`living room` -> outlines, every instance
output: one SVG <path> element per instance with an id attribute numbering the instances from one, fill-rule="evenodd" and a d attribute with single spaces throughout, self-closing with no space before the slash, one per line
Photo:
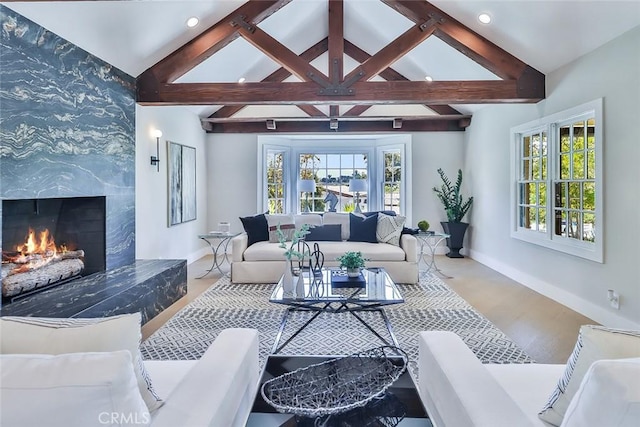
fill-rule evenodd
<path id="1" fill-rule="evenodd" d="M 640 146 L 628 126 L 640 118 L 640 27 L 636 13 L 636 24 L 618 33 L 614 38 L 554 70 L 546 71 L 546 98 L 537 103 L 488 105 L 475 111 L 467 130 L 455 132 L 402 132 L 409 142 L 411 162 L 406 166 L 409 204 L 408 225 L 415 227 L 420 219 L 428 219 L 436 231 L 447 217 L 431 188 L 440 184 L 437 168 L 442 168 L 452 177 L 459 168 L 464 174 L 464 193 L 474 196 L 474 206 L 466 219 L 470 224 L 464 246 L 467 257 L 606 326 L 640 330 L 640 229 L 626 224 L 640 212 L 640 194 L 634 187 L 640 176 Z M 123 111 L 109 111 L 110 119 L 103 123 L 96 119 L 106 110 L 87 108 L 84 117 L 65 119 L 64 114 L 50 122 L 53 113 L 42 104 L 56 105 L 56 96 L 39 98 L 37 102 L 23 101 L 53 89 L 67 91 L 61 105 L 74 98 L 78 105 L 91 102 L 73 96 L 74 85 L 61 89 L 45 82 L 61 79 L 56 68 L 64 72 L 73 67 L 63 59 L 53 61 L 49 54 L 80 50 L 72 45 L 46 36 L 47 43 L 38 44 L 35 37 L 28 48 L 7 36 L 32 25 L 11 10 L 11 2 L 1 6 L 3 28 L 1 84 L 2 88 L 0 174 L 0 194 L 2 198 L 107 195 L 108 266 L 116 267 L 134 259 L 186 259 L 189 266 L 211 253 L 197 236 L 217 228 L 220 222 L 229 222 L 232 232 L 242 232 L 241 217 L 264 212 L 259 173 L 264 134 L 242 133 L 206 133 L 202 128 L 201 117 L 190 108 L 177 106 L 145 106 L 135 103 L 135 78 L 96 58 L 83 62 L 78 72 L 104 80 L 84 92 L 109 93 Z M 602 259 L 595 261 L 513 237 L 512 128 L 566 111 L 602 98 L 603 121 L 602 208 Z M 172 141 L 196 148 L 196 219 L 176 226 L 167 226 L 167 177 L 165 141 Z M 6 87 L 17 67 L 9 62 L 24 52 L 52 68 L 35 87 L 9 93 Z M 114 146 L 93 147 L 93 128 L 113 136 Z M 84 154 L 91 158 L 85 162 L 79 160 L 80 175 L 69 175 L 62 156 L 78 159 Z M 323 142 L 331 144 L 349 144 L 349 135 L 333 134 Z M 619 309 L 611 307 L 608 292 L 611 288 L 619 297 Z M 80 128 L 91 137 L 78 141 L 73 134 Z M 28 105 L 16 116 L 14 106 L 20 99 Z M 159 153 L 152 131 L 162 130 Z M 83 186 L 82 181 L 100 184 L 100 190 Z M 148 159 L 159 154 L 159 171 Z M 311 144 L 318 144 L 319 136 L 303 137 Z M 280 137 L 284 143 L 294 139 L 286 134 Z M 46 160 L 54 152 L 57 164 Z M 17 80 L 37 81 L 20 75 Z M 6 127 L 18 123 L 27 123 L 22 127 Z"/>

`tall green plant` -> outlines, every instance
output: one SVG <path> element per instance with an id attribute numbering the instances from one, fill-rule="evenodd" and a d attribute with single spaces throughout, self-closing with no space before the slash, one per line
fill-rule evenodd
<path id="1" fill-rule="evenodd" d="M 441 201 L 443 203 L 447 216 L 449 222 L 459 223 L 469 210 L 473 202 L 473 197 L 469 197 L 466 201 L 463 201 L 463 197 L 460 193 L 462 182 L 462 172 L 459 168 L 455 185 L 452 184 L 441 168 L 437 170 L 443 182 L 440 188 L 434 186 L 433 190 Z"/>

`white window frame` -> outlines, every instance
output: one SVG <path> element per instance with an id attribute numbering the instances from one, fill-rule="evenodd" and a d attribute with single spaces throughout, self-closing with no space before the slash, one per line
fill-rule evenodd
<path id="1" fill-rule="evenodd" d="M 258 211 L 265 212 L 268 208 L 267 189 L 265 177 L 266 157 L 267 150 L 285 150 L 285 169 L 284 173 L 285 185 L 286 213 L 297 213 L 297 183 L 295 178 L 300 175 L 299 155 L 303 153 L 332 154 L 354 154 L 366 153 L 368 157 L 368 169 L 367 173 L 369 188 L 367 195 L 368 201 L 368 207 L 370 211 L 380 210 L 383 205 L 383 194 L 380 190 L 384 177 L 381 166 L 380 153 L 393 149 L 401 149 L 403 163 L 402 168 L 401 211 L 403 215 L 407 217 L 407 224 L 411 224 L 411 202 L 406 195 L 411 193 L 411 174 L 408 169 L 411 164 L 411 134 L 377 138 L 370 136 L 341 136 L 332 138 L 321 136 L 294 136 L 290 137 L 258 136 L 258 175 L 257 179 L 258 191 Z"/>
<path id="2" fill-rule="evenodd" d="M 259 212 L 266 212 L 269 208 L 268 191 L 266 177 L 266 159 L 269 152 L 279 152 L 283 153 L 283 170 L 284 192 L 284 201 L 283 203 L 285 212 L 290 212 L 291 208 L 291 196 L 289 169 L 287 166 L 290 162 L 291 148 L 285 145 L 267 144 L 262 144 L 259 156 L 258 167 L 258 180 L 260 184 L 258 187 L 258 202 L 257 204 L 260 208 Z"/>
<path id="3" fill-rule="evenodd" d="M 604 245 L 603 184 L 603 153 L 604 149 L 603 130 L 603 102 L 601 98 L 561 112 L 511 128 L 511 237 L 555 250 L 601 263 L 604 262 L 603 249 Z M 554 183 L 559 177 L 559 142 L 558 134 L 560 126 L 573 123 L 592 116 L 595 120 L 595 216 L 597 225 L 594 232 L 595 241 L 591 242 L 555 235 L 554 212 L 555 208 L 554 193 Z M 547 149 L 548 157 L 546 187 L 547 212 L 545 232 L 530 230 L 520 226 L 518 220 L 519 216 L 518 183 L 521 171 L 522 147 L 521 140 L 522 136 L 542 131 L 546 131 L 548 144 Z"/>
<path id="4" fill-rule="evenodd" d="M 400 205 L 400 211 L 402 215 L 407 216 L 409 211 L 411 213 L 411 202 L 407 196 L 407 188 L 411 186 L 407 184 L 407 179 L 411 176 L 407 172 L 407 165 L 411 163 L 407 163 L 407 152 L 410 152 L 410 147 L 405 144 L 400 144 L 393 142 L 390 143 L 382 144 L 377 147 L 377 169 L 380 173 L 378 175 L 378 179 L 376 183 L 376 187 L 379 195 L 377 203 L 381 210 L 384 208 L 384 155 L 388 152 L 395 152 L 400 151 L 401 157 L 401 170 Z M 408 220 L 407 224 L 411 223 Z"/>

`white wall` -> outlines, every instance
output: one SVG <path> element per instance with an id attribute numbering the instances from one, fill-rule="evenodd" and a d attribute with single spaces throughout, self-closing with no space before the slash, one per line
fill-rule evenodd
<path id="1" fill-rule="evenodd" d="M 611 326 L 640 328 L 640 227 L 637 222 L 640 211 L 640 193 L 637 186 L 640 179 L 640 149 L 636 126 L 640 119 L 640 26 L 547 76 L 547 99 L 535 105 L 512 106 L 506 105 L 488 107 L 475 114 L 466 135 L 467 143 L 465 171 L 475 199 L 471 220 L 474 229 L 471 243 L 472 257 L 538 291 L 601 323 Z M 510 238 L 510 189 L 509 130 L 513 126 L 564 110 L 600 97 L 604 98 L 604 265 Z M 607 289 L 615 289 L 621 296 L 620 310 L 611 309 L 607 300 Z"/>
<path id="2" fill-rule="evenodd" d="M 412 168 L 413 184 L 412 199 L 414 228 L 419 220 L 426 219 L 430 224 L 430 229 L 442 232 L 441 221 L 447 221 L 446 214 L 441 203 L 432 190 L 434 186 L 440 187 L 442 182 L 437 172 L 437 168 L 442 168 L 450 179 L 455 180 L 458 169 L 463 169 L 464 155 L 464 132 L 425 132 L 412 134 L 413 141 L 412 145 L 413 157 Z M 467 178 L 463 176 L 463 194 L 470 194 L 467 184 Z M 444 244 L 437 249 L 440 254 L 445 254 L 448 250 Z M 465 239 L 465 246 L 472 233 L 470 227 Z"/>
<path id="3" fill-rule="evenodd" d="M 219 221 L 226 221 L 230 223 L 232 232 L 240 232 L 244 230 L 238 217 L 253 215 L 257 213 L 257 135 L 253 134 L 209 134 L 207 138 L 208 152 L 207 151 L 208 179 L 211 184 L 208 200 L 209 224 L 211 229 L 215 229 Z"/>
<path id="4" fill-rule="evenodd" d="M 210 252 L 207 245 L 196 236 L 208 231 L 207 220 L 207 198 L 208 190 L 205 137 L 206 133 L 202 130 L 198 116 L 184 108 L 174 107 L 144 107 L 137 104 L 136 109 L 136 259 L 186 259 L 190 263 Z M 168 227 L 168 200 L 167 151 L 166 144 L 167 140 L 196 148 L 196 166 L 197 220 Z M 150 158 L 156 152 L 156 140 L 151 135 L 152 129 L 160 129 L 163 133 L 160 143 L 160 172 L 150 164 Z"/>
<path id="5" fill-rule="evenodd" d="M 243 231 L 239 217 L 257 213 L 257 146 L 257 136 L 249 134 L 209 134 L 208 139 L 208 178 L 211 183 L 209 199 L 209 226 L 215 228 L 219 221 L 230 221 L 232 231 Z M 447 219 L 440 203 L 433 194 L 432 187 L 440 184 L 440 179 L 436 171 L 440 166 L 452 177 L 463 164 L 464 146 L 464 132 L 437 132 L 412 134 L 412 173 L 413 191 L 411 196 L 413 203 L 412 210 L 413 226 L 421 219 L 427 219 L 435 230 L 442 230 L 439 221 Z"/>

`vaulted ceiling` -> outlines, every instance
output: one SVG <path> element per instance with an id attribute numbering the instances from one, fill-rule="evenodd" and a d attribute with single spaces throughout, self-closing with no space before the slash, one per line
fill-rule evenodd
<path id="1" fill-rule="evenodd" d="M 545 77 L 536 67 L 546 72 L 640 23 L 640 7 L 624 2 L 498 2 L 492 1 L 464 2 L 432 1 L 443 9 L 460 13 L 467 25 L 430 2 L 418 0 L 264 0 L 186 1 L 180 2 L 147 0 L 130 2 L 99 2 L 7 3 L 9 7 L 111 63 L 137 77 L 137 101 L 143 105 L 182 105 L 198 109 L 204 129 L 210 132 L 347 132 L 464 130 L 478 104 L 537 102 L 545 97 Z M 145 18 L 162 24 L 171 6 L 173 16 L 201 15 L 199 33 L 175 36 L 159 50 L 138 54 L 139 60 L 125 63 L 145 32 L 156 34 L 154 40 L 167 36 L 151 30 Z M 500 45 L 479 34 L 473 13 L 490 11 L 505 28 L 515 25 L 499 14 L 506 9 L 513 18 L 533 3 L 546 6 L 544 21 L 521 21 L 520 32 L 494 37 Z M 533 54 L 549 46 L 548 33 L 562 28 L 572 32 L 575 19 L 592 16 L 593 3 L 599 3 L 599 20 L 591 24 L 589 35 L 599 35 L 593 40 L 576 33 L 582 39 L 577 47 L 574 39 L 557 40 L 565 58 L 555 50 L 539 57 Z M 128 44 L 119 43 L 105 53 L 92 45 L 91 30 L 113 39 L 129 35 Z M 87 26 L 82 38 L 63 21 L 70 15 L 89 17 L 89 23 L 77 22 L 74 28 Z M 521 33 L 531 34 L 531 27 L 539 28 L 532 33 L 537 40 L 528 40 L 520 47 Z M 536 62 L 529 65 L 501 46 Z M 56 19 L 45 11 L 53 4 L 59 13 Z M 130 28 L 130 15 L 136 15 L 138 28 Z M 612 20 L 612 11 L 628 11 Z M 524 13 L 532 18 L 539 16 L 534 9 Z M 122 54 L 104 58 L 118 48 Z M 118 30 L 109 34 L 109 21 Z M 167 34 L 176 31 L 168 24 Z M 165 10 L 164 15 L 151 11 Z M 97 44 L 108 44 L 105 38 Z M 434 81 L 425 81 L 428 74 Z"/>
<path id="2" fill-rule="evenodd" d="M 251 0 L 143 73 L 137 80 L 137 101 L 143 105 L 224 104 L 222 108 L 203 120 L 203 127 L 210 132 L 262 132 L 266 130 L 290 132 L 347 131 L 386 131 L 463 130 L 469 123 L 469 116 L 463 115 L 448 104 L 500 102 L 537 102 L 545 97 L 544 75 L 468 28 L 426 1 L 404 0 L 381 0 L 391 9 L 413 22 L 408 29 L 371 55 L 345 38 L 344 15 L 344 0 L 326 1 L 328 36 L 318 41 L 299 55 L 273 37 L 259 26 L 260 22 L 288 4 L 290 0 Z M 391 65 L 433 35 L 498 76 L 498 80 L 413 81 L 394 70 Z M 239 36 L 281 67 L 258 82 L 208 83 L 177 83 L 178 79 L 228 45 Z M 234 119 L 233 115 L 248 105 L 294 105 L 307 114 L 307 118 Z M 416 104 L 425 105 L 433 114 L 428 116 L 394 117 L 360 117 L 371 105 Z M 310 63 L 327 51 L 327 73 L 320 70 Z M 345 74 L 344 60 L 345 54 L 359 63 Z M 329 106 L 329 115 L 319 109 L 316 105 Z M 293 82 L 284 81 L 292 75 L 299 81 Z M 343 114 L 339 106 L 350 106 Z M 384 81 L 373 81 L 380 76 Z"/>

